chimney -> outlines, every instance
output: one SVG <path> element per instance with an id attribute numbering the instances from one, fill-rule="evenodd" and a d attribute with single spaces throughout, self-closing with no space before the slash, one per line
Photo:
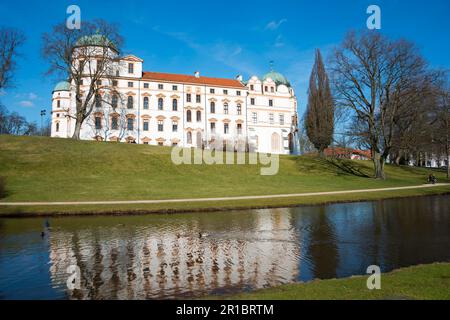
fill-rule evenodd
<path id="1" fill-rule="evenodd" d="M 243 76 L 240 74 L 239 73 L 236 77 L 236 81 L 237 80 L 241 82 L 243 81 Z"/>
<path id="2" fill-rule="evenodd" d="M 196 78 L 200 78 L 200 72 L 198 71 L 197 70 L 194 74 Z"/>

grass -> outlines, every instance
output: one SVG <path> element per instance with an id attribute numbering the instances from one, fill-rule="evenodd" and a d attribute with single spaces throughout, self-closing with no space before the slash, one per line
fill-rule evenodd
<path id="1" fill-rule="evenodd" d="M 381 275 L 381 290 L 368 290 L 366 284 L 368 276 L 356 276 L 344 279 L 320 280 L 316 280 L 306 283 L 290 284 L 262 290 L 225 297 L 225 299 L 268 300 L 335 300 L 339 299 L 348 300 L 391 299 L 450 300 L 450 263 L 437 263 L 433 264 L 416 266 L 401 269 Z M 213 299 L 217 298 L 224 299 L 224 297 L 209 297 Z"/>
<path id="2" fill-rule="evenodd" d="M 313 192 L 391 187 L 423 184 L 430 171 L 422 168 L 386 166 L 387 181 L 372 179 L 372 165 L 371 161 L 325 160 L 312 157 L 280 156 L 279 174 L 272 176 L 260 176 L 261 165 L 174 165 L 170 159 L 171 148 L 138 145 L 52 139 L 44 137 L 26 137 L 0 136 L 0 177 L 5 177 L 6 191 L 1 201 L 9 202 L 32 201 L 83 201 L 197 198 Z M 371 200 L 402 196 L 415 196 L 450 192 L 449 185 L 435 188 L 372 193 L 294 198 L 195 203 L 136 205 L 69 206 L 63 207 L 40 206 L 34 207 L 0 207 L 0 213 L 9 214 L 86 213 L 175 210 L 194 210 L 286 206 L 341 201 Z M 444 172 L 434 172 L 440 182 L 446 182 Z"/>

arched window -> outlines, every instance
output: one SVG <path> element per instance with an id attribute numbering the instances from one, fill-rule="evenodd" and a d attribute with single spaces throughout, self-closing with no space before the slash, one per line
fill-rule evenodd
<path id="1" fill-rule="evenodd" d="M 57 108 L 60 108 L 61 103 L 60 102 L 62 101 L 58 100 L 57 101 Z"/>
<path id="2" fill-rule="evenodd" d="M 133 98 L 132 96 L 128 96 L 127 103 L 127 107 L 128 109 L 132 109 L 133 107 L 133 101 L 134 103 Z"/>
<path id="3" fill-rule="evenodd" d="M 192 133 L 191 132 L 187 132 L 187 142 L 188 144 L 192 144 Z"/>
<path id="4" fill-rule="evenodd" d="M 177 111 L 178 103 L 177 99 L 173 99 L 172 102 L 172 107 L 173 111 Z"/>
<path id="5" fill-rule="evenodd" d="M 102 101 L 101 96 L 100 94 L 96 94 L 95 99 L 95 104 L 96 108 L 101 108 L 102 106 Z"/>
<path id="6" fill-rule="evenodd" d="M 196 114 L 196 118 L 197 122 L 201 122 L 201 111 L 197 111 Z"/>
<path id="7" fill-rule="evenodd" d="M 242 109 L 241 104 L 237 104 L 237 114 L 240 115 L 242 114 Z"/>
<path id="8" fill-rule="evenodd" d="M 210 105 L 210 113 L 215 113 L 215 102 L 211 102 Z"/>
<path id="9" fill-rule="evenodd" d="M 186 119 L 187 117 L 187 122 L 191 122 L 192 120 L 192 115 L 191 110 L 188 110 L 187 112 Z"/>
<path id="10" fill-rule="evenodd" d="M 118 98 L 116 94 L 115 93 L 112 97 L 111 105 L 113 109 L 117 108 L 118 104 Z"/>
<path id="11" fill-rule="evenodd" d="M 160 98 L 158 100 L 158 110 L 163 110 L 163 100 L 164 99 Z"/>
<path id="12" fill-rule="evenodd" d="M 224 114 L 228 114 L 229 112 L 229 108 L 228 103 L 224 103 Z"/>
<path id="13" fill-rule="evenodd" d="M 56 132 L 59 132 L 59 129 L 60 125 L 58 121 L 56 124 Z"/>
<path id="14" fill-rule="evenodd" d="M 149 99 L 148 97 L 144 97 L 143 102 L 143 108 L 145 109 L 149 109 Z"/>
<path id="15" fill-rule="evenodd" d="M 273 133 L 271 139 L 272 151 L 273 153 L 277 153 L 280 152 L 280 148 L 281 144 L 280 142 L 280 138 L 279 134 L 275 133 Z"/>

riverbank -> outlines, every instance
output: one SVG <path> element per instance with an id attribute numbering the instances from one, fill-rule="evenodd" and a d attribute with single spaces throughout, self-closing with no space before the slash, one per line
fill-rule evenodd
<path id="1" fill-rule="evenodd" d="M 422 265 L 399 269 L 391 272 L 387 273 L 381 275 L 381 290 L 368 290 L 366 284 L 368 276 L 357 276 L 343 279 L 321 280 L 316 280 L 306 283 L 291 284 L 247 293 L 224 297 L 209 297 L 213 299 L 254 300 L 338 300 L 378 300 L 382 299 L 387 300 L 393 300 L 397 299 L 404 300 L 450 300 L 450 263 L 434 263 L 436 264 Z"/>
<path id="2" fill-rule="evenodd" d="M 24 137 L 0 136 L 0 176 L 6 179 L 6 195 L 0 203 L 63 202 L 59 205 L 0 206 L 0 216 L 64 215 L 75 214 L 138 214 L 228 210 L 258 208 L 286 207 L 329 203 L 374 200 L 399 197 L 421 196 L 450 193 L 450 185 L 435 186 L 431 188 L 388 190 L 384 191 L 334 194 L 316 194 L 324 192 L 337 192 L 423 185 L 431 169 L 387 166 L 386 171 L 389 180 L 383 181 L 372 179 L 372 161 L 326 160 L 302 156 L 280 156 L 278 175 L 272 176 L 260 176 L 261 165 L 173 165 L 170 156 L 171 148 L 110 143 L 102 143 L 40 137 Z M 156 203 L 109 203 L 109 201 L 138 201 L 142 200 L 168 201 Z M 448 182 L 443 171 L 433 171 L 440 182 Z M 248 199 L 236 198 L 244 195 L 262 197 Z M 173 199 L 194 199 L 176 202 Z M 289 195 L 286 197 L 273 197 L 273 195 Z M 213 199 L 199 202 L 200 198 Z M 75 205 L 64 202 L 81 202 Z M 232 197 L 221 201 L 214 199 Z M 93 201 L 106 203 L 89 204 Z"/>

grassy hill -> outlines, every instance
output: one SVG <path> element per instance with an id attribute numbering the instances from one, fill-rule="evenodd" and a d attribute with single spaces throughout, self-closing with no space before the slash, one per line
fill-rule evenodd
<path id="1" fill-rule="evenodd" d="M 2 201 L 12 202 L 23 201 L 74 201 L 127 200 L 214 197 L 312 192 L 402 186 L 423 184 L 430 170 L 419 168 L 386 166 L 388 180 L 380 181 L 372 178 L 372 163 L 367 161 L 331 160 L 323 160 L 311 157 L 281 156 L 279 173 L 274 176 L 261 176 L 259 165 L 174 165 L 170 159 L 171 148 L 140 145 L 75 141 L 64 139 L 52 139 L 45 137 L 28 137 L 0 136 L 0 175 L 6 182 L 6 191 Z M 232 203 L 221 203 L 220 207 L 292 205 L 299 203 L 366 199 L 393 196 L 392 192 L 367 195 L 354 195 L 307 198 L 272 199 L 253 201 L 236 201 Z M 217 207 L 217 203 L 196 204 L 129 206 L 104 206 L 100 208 L 87 207 L 72 209 L 58 207 L 59 211 L 71 210 L 86 211 L 139 210 Z M 432 192 L 450 192 L 450 187 L 440 187 L 432 190 L 399 191 L 396 195 L 428 194 Z M 45 212 L 52 209 L 46 207 L 27 208 L 27 211 Z M 445 181 L 444 172 L 435 173 L 441 183 Z M 20 209 L 0 207 L 1 212 Z"/>

